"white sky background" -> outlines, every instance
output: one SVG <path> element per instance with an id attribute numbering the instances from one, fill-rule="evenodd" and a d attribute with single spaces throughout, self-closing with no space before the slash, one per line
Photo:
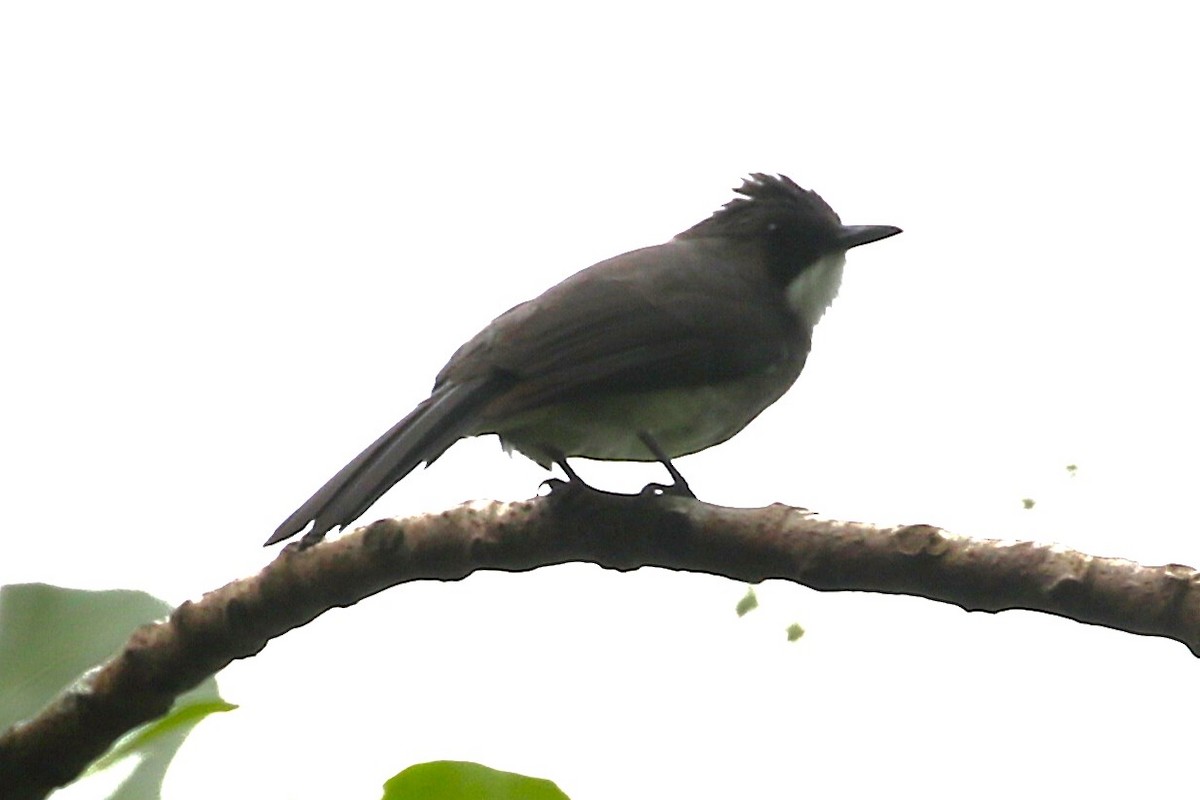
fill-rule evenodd
<path id="1" fill-rule="evenodd" d="M 666 239 L 717 209 L 749 171 L 782 172 L 822 194 L 848 223 L 899 224 L 904 235 L 851 253 L 841 295 L 817 330 L 810 363 L 795 389 L 732 442 L 678 463 L 703 500 L 742 507 L 785 501 L 843 519 L 940 524 L 965 535 L 1052 540 L 1095 554 L 1200 565 L 1196 406 L 1198 160 L 1197 53 L 1189 4 L 1007 4 L 993 16 L 970 4 L 848 3 L 593 6 L 590 12 L 512 5 L 207 3 L 13 3 L 0 9 L 0 326 L 4 376 L 0 458 L 6 529 L 0 582 L 45 581 L 86 588 L 141 587 L 175 603 L 253 572 L 274 555 L 258 544 L 315 488 L 423 397 L 452 350 L 500 312 L 599 259 Z M 219 675 L 223 694 L 242 709 L 199 726 L 168 778 L 168 800 L 236 796 L 376 798 L 383 779 L 415 761 L 455 757 L 552 778 L 575 799 L 919 795 L 927 798 L 1171 791 L 1196 761 L 1189 723 L 1200 711 L 1200 666 L 1183 646 L 1019 611 L 989 617 L 914 598 L 819 593 L 777 582 L 760 587 L 761 609 L 739 621 L 732 610 L 745 587 L 719 578 L 645 570 L 630 575 L 576 564 L 522 575 L 480 574 L 458 584 L 409 585 L 323 617 Z M 363 520 L 440 509 L 468 499 L 530 497 L 546 473 L 485 439 L 461 444 L 381 500 Z M 663 478 L 653 466 L 579 464 L 585 478 L 614 489 Z M 793 620 L 809 631 L 796 645 L 783 639 Z"/>

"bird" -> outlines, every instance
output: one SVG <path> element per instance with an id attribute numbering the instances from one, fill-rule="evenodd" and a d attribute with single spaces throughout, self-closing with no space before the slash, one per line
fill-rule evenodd
<path id="1" fill-rule="evenodd" d="M 280 543 L 313 525 L 301 539 L 302 548 L 316 544 L 332 529 L 348 526 L 418 465 L 430 465 L 460 438 L 496 434 L 505 450 L 520 452 L 548 470 L 557 464 L 569 478 L 566 484 L 586 487 L 567 459 L 662 462 L 676 482 L 658 491 L 693 496 L 671 459 L 704 450 L 737 434 L 793 385 L 807 361 L 814 328 L 839 292 L 847 250 L 901 233 L 891 225 L 845 225 L 823 198 L 781 174 L 753 173 L 734 190 L 735 197 L 705 219 L 665 242 L 618 255 L 578 271 L 539 296 L 508 309 L 457 350 L 436 377 L 430 396 L 338 472 L 278 527 L 264 545 Z"/>

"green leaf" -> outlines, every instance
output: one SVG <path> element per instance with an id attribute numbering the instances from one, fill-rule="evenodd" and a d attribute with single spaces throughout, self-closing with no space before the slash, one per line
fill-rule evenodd
<path id="1" fill-rule="evenodd" d="M 1029 498 L 1023 498 L 1022 501 L 1023 508 L 1027 510 L 1032 509 L 1036 504 L 1036 500 Z"/>
<path id="2" fill-rule="evenodd" d="M 383 800 L 568 800 L 567 796 L 551 781 L 497 770 L 477 763 L 451 761 L 436 761 L 411 766 L 385 782 Z"/>
<path id="3" fill-rule="evenodd" d="M 25 584 L 0 587 L 0 729 L 35 714 L 63 690 L 77 681 L 88 670 L 115 654 L 138 626 L 168 615 L 172 606 L 143 592 L 130 590 L 86 591 L 39 584 Z M 220 699 L 215 679 L 211 678 L 180 698 L 170 713 L 129 733 L 86 771 L 72 786 L 75 796 L 101 796 L 116 800 L 155 800 L 161 793 L 161 783 L 169 763 L 195 723 L 209 714 L 234 708 Z"/>
<path id="4" fill-rule="evenodd" d="M 736 613 L 740 618 L 758 606 L 758 602 L 753 587 L 749 587 L 746 594 L 738 602 L 736 608 Z"/>
<path id="5" fill-rule="evenodd" d="M 804 628 L 798 624 L 794 623 L 787 628 L 787 638 L 789 642 L 794 642 L 801 638 L 805 632 Z"/>
<path id="6" fill-rule="evenodd" d="M 143 592 L 123 590 L 107 591 L 88 591 L 62 588 L 44 584 L 22 584 L 0 587 L 0 693 L 0 729 L 35 714 L 51 699 L 90 668 L 112 656 L 123 644 L 137 625 L 168 615 L 171 609 L 168 604 Z"/>
<path id="7" fill-rule="evenodd" d="M 178 701 L 167 715 L 137 728 L 123 737 L 106 753 L 89 767 L 88 773 L 107 768 L 118 761 L 136 753 L 152 753 L 159 744 L 170 739 L 172 734 L 179 732 L 186 733 L 197 723 L 210 714 L 230 711 L 239 707 L 219 699 L 193 702 Z"/>

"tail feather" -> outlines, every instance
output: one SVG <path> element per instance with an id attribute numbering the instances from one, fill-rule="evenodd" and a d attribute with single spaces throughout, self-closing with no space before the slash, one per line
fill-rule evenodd
<path id="1" fill-rule="evenodd" d="M 269 546 L 297 534 L 313 521 L 313 529 L 304 537 L 307 542 L 318 541 L 331 529 L 345 526 L 359 517 L 390 488 L 423 462 L 431 463 L 458 439 L 470 434 L 470 424 L 474 411 L 494 397 L 495 383 L 468 383 L 442 386 L 343 468 L 282 523 L 264 544 Z"/>

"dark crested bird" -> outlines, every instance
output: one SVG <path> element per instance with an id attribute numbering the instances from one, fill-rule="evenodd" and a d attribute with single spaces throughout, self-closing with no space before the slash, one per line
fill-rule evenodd
<path id="1" fill-rule="evenodd" d="M 331 528 L 347 526 L 420 463 L 430 464 L 459 438 L 496 433 L 505 449 L 519 451 L 547 469 L 557 462 L 572 482 L 581 483 L 566 459 L 573 457 L 607 460 L 662 461 L 676 478 L 675 490 L 689 493 L 669 459 L 703 450 L 736 434 L 795 383 L 810 351 L 812 330 L 839 291 L 846 250 L 901 233 L 897 226 L 845 226 L 824 199 L 785 177 L 755 173 L 722 209 L 665 243 L 625 253 L 583 269 L 539 296 L 505 312 L 455 352 L 436 378 L 431 395 L 335 475 L 281 524 L 265 544 L 286 540 L 312 524 L 303 544 L 318 542 Z"/>

